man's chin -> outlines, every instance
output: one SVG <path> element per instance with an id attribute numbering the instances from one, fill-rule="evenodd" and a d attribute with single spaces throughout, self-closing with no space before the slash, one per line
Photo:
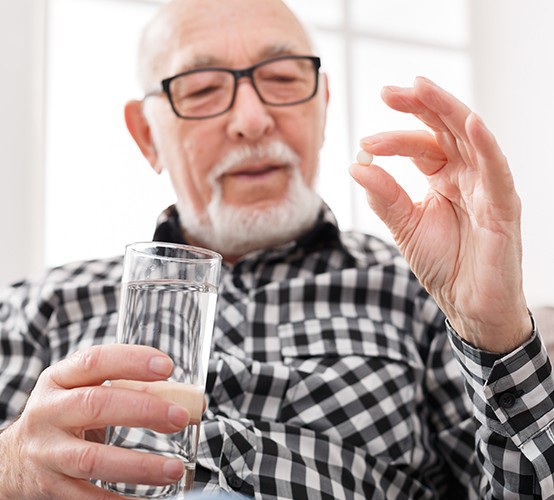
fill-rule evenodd
<path id="1" fill-rule="evenodd" d="M 213 214 L 211 218 L 213 230 L 212 237 L 212 243 L 218 247 L 220 252 L 225 254 L 244 255 L 251 252 L 281 245 L 295 239 L 306 230 L 304 221 L 284 204 L 275 203 L 269 204 L 267 203 L 261 206 L 235 207 L 228 206 L 220 211 L 219 215 Z"/>
<path id="2" fill-rule="evenodd" d="M 251 252 L 278 246 L 293 241 L 313 227 L 321 206 L 321 198 L 309 196 L 299 203 L 294 203 L 287 201 L 266 205 L 265 208 L 239 207 L 220 203 L 216 206 L 211 206 L 208 213 L 202 218 L 207 222 L 191 221 L 189 217 L 181 217 L 181 221 L 187 235 L 195 244 L 209 248 L 220 253 L 228 260 L 230 256 L 239 257 Z"/>
<path id="3" fill-rule="evenodd" d="M 238 200 L 234 202 L 229 201 L 222 204 L 222 209 L 245 211 L 254 214 L 252 215 L 258 214 L 262 216 L 269 211 L 274 210 L 286 202 L 285 197 L 273 198 L 261 198 L 246 202 L 243 200 Z"/>

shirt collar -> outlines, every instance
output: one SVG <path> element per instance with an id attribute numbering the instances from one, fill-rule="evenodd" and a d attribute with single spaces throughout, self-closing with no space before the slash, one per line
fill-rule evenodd
<path id="1" fill-rule="evenodd" d="M 323 202 L 322 207 L 318 215 L 315 225 L 295 241 L 279 246 L 252 252 L 243 257 L 239 261 L 254 259 L 272 260 L 295 255 L 303 256 L 311 252 L 331 247 L 338 247 L 343 248 L 340 238 L 340 234 L 337 221 L 331 209 Z M 181 244 L 187 244 L 180 223 L 179 215 L 175 205 L 171 205 L 162 212 L 158 218 L 153 240 Z"/>

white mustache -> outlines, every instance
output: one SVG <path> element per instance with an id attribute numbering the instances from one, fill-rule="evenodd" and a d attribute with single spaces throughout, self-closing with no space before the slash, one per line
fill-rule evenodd
<path id="1" fill-rule="evenodd" d="M 246 145 L 238 147 L 230 151 L 210 172 L 208 176 L 209 181 L 213 186 L 221 176 L 232 169 L 248 165 L 262 161 L 268 161 L 278 164 L 288 164 L 294 168 L 299 167 L 300 159 L 296 153 L 286 144 L 280 141 L 274 141 L 267 143 L 254 146 Z"/>

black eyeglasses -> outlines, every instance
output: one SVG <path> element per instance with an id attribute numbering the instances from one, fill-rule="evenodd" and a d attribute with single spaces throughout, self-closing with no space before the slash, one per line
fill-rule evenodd
<path id="1" fill-rule="evenodd" d="M 274 106 L 288 106 L 302 103 L 314 97 L 317 93 L 319 70 L 321 64 L 320 57 L 291 55 L 265 60 L 244 69 L 233 69 L 218 67 L 199 68 L 184 72 L 163 80 L 161 83 L 162 89 L 146 94 L 145 98 L 162 92 L 166 94 L 176 115 L 185 119 L 204 119 L 214 117 L 224 113 L 232 107 L 235 99 L 239 79 L 245 77 L 249 78 L 256 93 L 264 104 Z"/>

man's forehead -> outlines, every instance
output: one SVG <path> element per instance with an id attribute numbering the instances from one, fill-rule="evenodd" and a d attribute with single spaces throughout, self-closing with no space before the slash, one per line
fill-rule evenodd
<path id="1" fill-rule="evenodd" d="M 233 61 L 229 59 L 228 55 L 216 52 L 209 53 L 204 45 L 196 49 L 191 47 L 183 47 L 182 51 L 177 51 L 173 62 L 175 66 L 180 66 L 183 70 L 207 67 L 230 67 L 234 65 Z M 264 45 L 253 50 L 251 54 L 251 60 L 246 63 L 251 64 L 270 58 L 285 55 L 308 55 L 305 50 L 301 50 L 290 43 L 278 43 L 272 44 Z"/>
<path id="2" fill-rule="evenodd" d="M 310 40 L 304 28 L 290 10 L 279 0 L 173 0 L 166 5 L 150 25 L 143 40 L 145 59 L 149 61 L 150 74 L 149 79 L 165 78 L 180 72 L 199 67 L 215 66 L 228 67 L 244 67 L 274 56 L 291 54 L 306 55 L 312 53 Z"/>

